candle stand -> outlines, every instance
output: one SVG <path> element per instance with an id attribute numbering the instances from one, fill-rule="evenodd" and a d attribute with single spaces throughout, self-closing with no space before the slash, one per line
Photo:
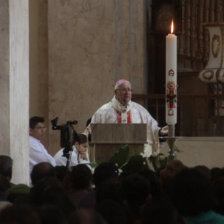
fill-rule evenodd
<path id="1" fill-rule="evenodd" d="M 169 160 L 173 160 L 175 157 L 175 125 L 177 122 L 177 36 L 173 33 L 174 25 L 173 27 L 173 22 L 172 20 L 171 27 L 171 33 L 166 36 L 166 93 L 165 91 L 166 97 L 166 122 L 168 125 L 168 134 L 167 141 L 169 148 Z"/>
<path id="2" fill-rule="evenodd" d="M 175 134 L 175 125 L 168 125 L 168 136 L 167 141 L 169 148 L 169 159 L 172 160 L 174 159 L 176 155 L 175 154 L 175 139 L 176 141 Z"/>

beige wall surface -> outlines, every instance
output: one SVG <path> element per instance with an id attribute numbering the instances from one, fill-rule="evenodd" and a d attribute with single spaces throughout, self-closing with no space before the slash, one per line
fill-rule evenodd
<path id="1" fill-rule="evenodd" d="M 78 132 L 84 131 L 86 121 L 97 109 L 97 108 L 111 99 L 113 95 L 113 86 L 116 79 L 125 78 L 132 80 L 135 93 L 144 93 L 145 91 L 145 30 L 145 1 L 139 0 L 130 1 L 126 0 L 68 0 L 64 1 L 54 0 L 48 0 L 48 52 L 49 74 L 48 78 L 49 96 L 48 100 L 49 120 L 57 116 L 59 117 L 59 124 L 63 124 L 68 120 L 78 120 L 79 124 L 75 127 Z M 49 130 L 49 149 L 52 154 L 60 149 L 59 140 L 59 131 L 55 131 Z"/>
<path id="2" fill-rule="evenodd" d="M 0 58 L 1 56 L 0 65 L 1 69 L 0 70 L 0 106 L 1 104 L 0 111 L 1 116 L 0 123 L 1 130 L 0 134 L 1 150 L 1 154 L 9 154 L 10 135 L 9 124 L 10 121 L 9 116 L 9 5 L 8 0 L 2 0 L 0 6 L 0 28 L 1 32 L 0 39 Z"/>
<path id="3" fill-rule="evenodd" d="M 176 153 L 177 159 L 181 160 L 184 164 L 190 167 L 196 166 L 199 165 L 204 165 L 210 168 L 217 167 L 224 167 L 224 137 L 178 137 L 175 144 L 180 151 Z M 168 146 L 166 143 L 161 149 L 161 150 L 164 154 L 168 154 Z"/>
<path id="4" fill-rule="evenodd" d="M 48 63 L 48 22 L 47 24 L 48 18 L 48 1 L 44 0 L 29 0 L 29 26 L 30 30 L 29 34 L 30 42 L 30 60 L 29 58 L 30 66 L 30 82 L 29 80 L 30 88 L 30 104 L 29 111 L 30 117 L 35 116 L 43 116 L 45 119 L 47 125 L 48 123 Z M 46 135 L 44 141 L 43 140 L 44 145 L 48 148 L 48 135 Z"/>

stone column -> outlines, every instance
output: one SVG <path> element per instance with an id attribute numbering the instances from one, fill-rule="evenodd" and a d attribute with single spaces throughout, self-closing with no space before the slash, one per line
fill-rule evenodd
<path id="1" fill-rule="evenodd" d="M 0 22 L 1 34 L 0 49 L 2 49 L 0 53 L 1 61 L 0 59 L 1 64 L 0 77 L 1 80 L 0 85 L 0 92 L 1 96 L 0 101 L 1 105 L 0 110 L 1 117 L 0 122 L 1 127 L 0 138 L 1 143 L 0 154 L 8 155 L 12 157 L 13 161 L 13 175 L 12 182 L 17 183 L 29 183 L 29 166 L 28 127 L 29 114 L 28 112 L 29 86 L 29 43 L 28 0 L 1 0 L 0 5 Z"/>
<path id="2" fill-rule="evenodd" d="M 9 44 L 10 59 L 9 68 L 9 75 L 10 113 L 10 154 L 14 161 L 13 177 L 13 181 L 16 183 L 20 182 L 25 183 L 29 183 L 29 157 L 28 134 L 29 127 L 28 123 L 29 119 L 29 15 L 29 0 L 10 0 L 9 3 L 9 27 L 10 31 Z"/>

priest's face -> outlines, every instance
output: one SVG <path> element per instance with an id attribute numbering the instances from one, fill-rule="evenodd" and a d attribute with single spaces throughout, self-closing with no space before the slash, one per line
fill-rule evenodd
<path id="1" fill-rule="evenodd" d="M 132 95 L 132 91 L 130 83 L 126 82 L 126 83 L 121 84 L 115 92 L 116 98 L 121 104 L 126 106 L 131 99 Z"/>

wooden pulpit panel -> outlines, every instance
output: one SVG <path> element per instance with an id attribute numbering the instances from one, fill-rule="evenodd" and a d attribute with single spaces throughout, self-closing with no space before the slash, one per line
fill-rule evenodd
<path id="1" fill-rule="evenodd" d="M 122 146 L 126 144 L 129 144 L 130 155 L 138 154 L 143 152 L 143 146 L 147 141 L 147 124 L 92 124 L 91 129 L 92 129 L 91 144 L 92 146 L 90 152 L 91 161 L 96 162 L 103 162 L 108 161 L 117 150 Z"/>
<path id="2" fill-rule="evenodd" d="M 92 130 L 92 143 L 95 144 L 143 144 L 147 142 L 147 125 L 145 124 L 92 124 L 91 128 Z"/>

